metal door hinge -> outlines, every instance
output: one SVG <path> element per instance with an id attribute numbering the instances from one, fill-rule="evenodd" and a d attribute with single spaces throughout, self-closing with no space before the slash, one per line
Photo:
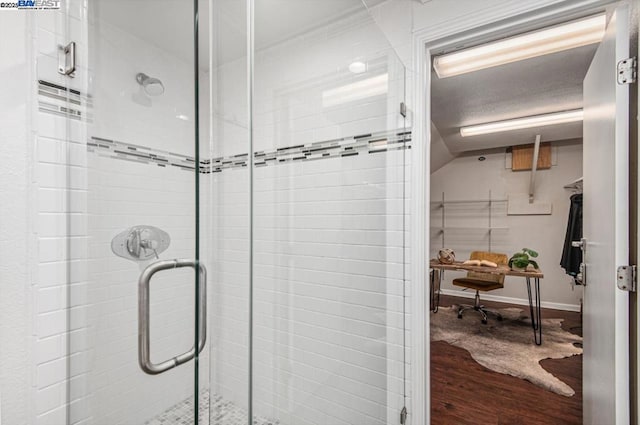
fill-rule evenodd
<path id="1" fill-rule="evenodd" d="M 579 284 L 583 286 L 587 286 L 587 268 L 585 262 L 587 243 L 586 238 L 581 238 L 581 241 L 572 241 L 572 247 L 576 248 L 580 248 L 582 252 L 582 260 L 579 266 L 579 272 L 575 279 L 576 284 Z"/>
<path id="2" fill-rule="evenodd" d="M 617 269 L 617 285 L 620 290 L 631 292 L 636 292 L 637 280 L 637 269 L 635 265 L 631 266 L 625 266 L 619 266 Z"/>
<path id="3" fill-rule="evenodd" d="M 405 119 L 407 115 L 407 113 L 406 104 L 403 102 L 401 102 L 400 105 L 400 113 Z"/>
<path id="4" fill-rule="evenodd" d="M 75 77 L 76 63 L 76 43 L 71 41 L 68 45 L 59 47 L 58 57 L 59 61 L 58 72 L 63 75 L 71 77 Z"/>
<path id="5" fill-rule="evenodd" d="M 586 268 L 586 264 L 582 261 L 579 266 L 579 271 L 575 278 L 575 283 L 584 286 L 586 286 L 586 275 L 587 277 Z"/>
<path id="6" fill-rule="evenodd" d="M 619 61 L 617 65 L 617 81 L 619 85 L 630 84 L 635 83 L 637 79 L 637 61 L 636 57 L 632 57 Z"/>
<path id="7" fill-rule="evenodd" d="M 400 414 L 400 423 L 401 425 L 405 425 L 406 423 L 408 413 L 406 407 L 403 407 Z"/>

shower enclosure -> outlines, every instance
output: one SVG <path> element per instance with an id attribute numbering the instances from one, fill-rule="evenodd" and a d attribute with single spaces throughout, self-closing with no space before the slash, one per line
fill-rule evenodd
<path id="1" fill-rule="evenodd" d="M 408 205 L 411 135 L 406 119 L 404 67 L 368 8 L 380 2 L 355 0 L 217 0 L 188 2 L 183 0 L 67 0 L 53 18 L 40 10 L 35 26 L 55 39 L 53 50 L 39 49 L 37 64 L 37 194 L 39 207 L 63 211 L 40 226 L 40 244 L 55 238 L 65 256 L 63 266 L 40 257 L 39 274 L 42 284 L 59 275 L 65 280 L 56 287 L 61 306 L 40 313 L 35 342 L 39 365 L 52 365 L 53 372 L 35 383 L 35 421 L 56 424 L 184 424 L 377 425 L 411 422 L 408 304 Z"/>

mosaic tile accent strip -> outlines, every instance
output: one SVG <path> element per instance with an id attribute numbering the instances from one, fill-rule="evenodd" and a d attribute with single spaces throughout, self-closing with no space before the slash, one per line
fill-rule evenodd
<path id="1" fill-rule="evenodd" d="M 304 161 L 355 156 L 363 154 L 370 154 L 411 148 L 411 132 L 403 129 L 355 136 L 292 146 L 269 151 L 257 151 L 254 155 L 254 165 L 260 167 L 298 161 Z M 196 166 L 194 157 L 158 150 L 148 147 L 92 136 L 87 143 L 88 150 L 101 156 L 170 168 L 174 167 L 188 171 L 194 171 Z M 77 120 L 92 122 L 93 99 L 91 95 L 44 80 L 38 80 L 38 106 L 40 111 Z M 199 165 L 199 172 L 205 174 L 222 172 L 224 170 L 248 166 L 248 153 L 202 160 Z"/>
<path id="2" fill-rule="evenodd" d="M 93 107 L 93 101 L 91 95 L 82 93 L 74 89 L 70 89 L 54 83 L 43 80 L 38 80 L 38 105 L 39 111 L 65 117 L 76 120 L 80 120 L 88 122 L 92 122 L 92 117 L 91 110 Z"/>
<path id="3" fill-rule="evenodd" d="M 254 155 L 254 163 L 256 167 L 261 167 L 299 161 L 310 161 L 323 159 L 349 157 L 364 154 L 372 154 L 411 148 L 411 131 L 400 131 L 394 131 L 366 134 L 357 136 L 280 148 L 269 151 L 257 151 Z M 166 151 L 156 150 L 148 147 L 92 136 L 87 144 L 88 150 L 102 156 L 165 167 L 175 167 L 188 171 L 195 171 L 195 158 Z M 199 166 L 199 172 L 204 174 L 217 173 L 229 169 L 248 167 L 248 154 L 244 153 L 232 156 L 201 160 Z"/>
<path id="4" fill-rule="evenodd" d="M 192 172 L 195 170 L 195 158 L 166 151 L 154 149 L 148 147 L 116 141 L 104 138 L 92 136 L 87 143 L 87 147 L 88 151 L 99 155 L 105 157 L 136 162 L 144 164 L 150 164 L 162 167 L 176 168 Z M 203 167 L 201 166 L 201 172 Z"/>
<path id="5" fill-rule="evenodd" d="M 209 392 L 206 390 L 200 391 L 198 415 L 199 417 L 198 424 L 225 425 L 247 425 L 247 411 L 231 402 L 224 400 L 220 395 L 213 395 L 211 398 L 211 407 L 209 404 Z M 191 397 L 173 406 L 156 417 L 144 423 L 147 425 L 191 425 L 195 423 L 194 418 L 194 413 L 193 398 Z M 259 417 L 255 417 L 253 421 L 253 425 L 280 425 L 279 421 Z M 210 411 L 213 416 L 209 422 Z"/>
<path id="6" fill-rule="evenodd" d="M 300 161 L 308 161 L 324 159 L 345 157 L 385 152 L 395 150 L 410 149 L 411 141 L 411 131 L 395 131 L 365 134 L 357 136 L 286 147 L 270 151 L 255 151 L 254 164 L 258 167 Z M 215 158 L 202 162 L 201 173 L 217 173 L 229 168 L 247 167 L 248 154 L 240 154 L 235 156 L 223 158 Z"/>

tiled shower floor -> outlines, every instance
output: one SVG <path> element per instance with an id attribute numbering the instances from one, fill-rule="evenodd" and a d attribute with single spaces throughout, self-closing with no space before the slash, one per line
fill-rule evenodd
<path id="1" fill-rule="evenodd" d="M 231 402 L 223 400 L 220 395 L 214 395 L 211 400 L 211 406 L 209 406 L 209 391 L 201 391 L 199 399 L 199 425 L 247 425 L 247 411 Z M 161 414 L 145 423 L 145 425 L 190 425 L 194 424 L 194 415 L 193 398 L 191 397 L 171 407 Z M 269 420 L 264 418 L 256 417 L 253 422 L 254 425 L 279 425 L 279 421 Z M 213 416 L 209 423 L 209 407 Z"/>

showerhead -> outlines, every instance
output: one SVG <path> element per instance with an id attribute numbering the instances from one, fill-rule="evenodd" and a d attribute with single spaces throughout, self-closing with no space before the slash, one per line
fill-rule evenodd
<path id="1" fill-rule="evenodd" d="M 138 73 L 136 76 L 136 80 L 143 88 L 146 94 L 150 96 L 157 96 L 163 94 L 165 89 L 163 83 L 159 79 L 151 77 L 143 73 Z"/>

